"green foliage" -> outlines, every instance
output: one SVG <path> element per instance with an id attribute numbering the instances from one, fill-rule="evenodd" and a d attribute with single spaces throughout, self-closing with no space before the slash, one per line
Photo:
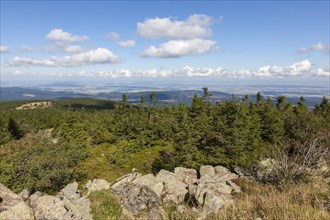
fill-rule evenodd
<path id="1" fill-rule="evenodd" d="M 122 214 L 122 210 L 119 199 L 111 193 L 110 190 L 101 190 L 103 191 L 92 192 L 89 196 L 89 198 L 91 202 L 91 213 L 93 217 L 94 220 L 114 220 L 121 219 Z"/>
<path id="2" fill-rule="evenodd" d="M 80 113 L 82 114 L 67 115 L 69 116 L 64 117 L 60 123 L 58 128 L 57 129 L 59 135 L 67 142 L 71 144 L 83 146 L 85 146 L 88 138 L 88 134 L 86 130 L 86 125 L 83 123 L 82 118 L 84 118 L 84 112 Z"/>
<path id="3" fill-rule="evenodd" d="M 195 94 L 192 99 L 192 106 L 181 104 L 169 107 L 157 105 L 155 92 L 150 95 L 151 107 L 145 106 L 145 98 L 141 96 L 141 104 L 133 105 L 126 103 L 127 99 L 123 95 L 123 102 L 114 102 L 103 100 L 82 99 L 54 101 L 52 108 L 27 110 L 5 109 L 1 110 L 0 127 L 0 148 L 1 164 L 0 181 L 17 190 L 26 187 L 36 190 L 51 191 L 59 188 L 72 179 L 81 179 L 83 174 L 88 179 L 103 177 L 110 180 L 130 171 L 134 166 L 140 172 L 156 171 L 160 169 L 172 169 L 177 166 L 182 166 L 196 168 L 203 164 L 222 165 L 229 167 L 238 165 L 250 169 L 254 166 L 257 160 L 279 140 L 289 139 L 303 143 L 320 133 L 327 133 L 330 129 L 330 109 L 328 101 L 325 97 L 313 112 L 307 110 L 303 97 L 295 107 L 287 103 L 284 96 L 278 96 L 276 106 L 270 99 L 265 100 L 261 93 L 257 93 L 257 103 L 250 102 L 248 95 L 241 100 L 234 98 L 230 101 L 212 104 L 208 99 L 210 95 L 208 89 L 203 87 L 204 95 L 200 96 Z M 53 128 L 54 132 L 48 137 L 40 135 L 37 131 Z M 59 143 L 52 143 L 51 138 L 56 138 Z M 12 103 L 4 105 L 15 107 Z M 25 133 L 27 137 L 22 137 L 21 133 Z M 77 170 L 81 171 L 80 175 Z"/>
<path id="4" fill-rule="evenodd" d="M 74 146 L 64 142 L 58 143 L 54 143 L 53 141 L 41 134 L 36 135 L 29 135 L 23 138 L 18 141 L 14 141 L 6 145 L 2 145 L 0 148 L 0 172 L 0 182 L 17 192 L 27 188 L 32 192 L 37 191 L 41 191 L 50 193 L 58 191 L 71 181 L 74 179 L 80 179 L 82 178 L 77 170 L 74 169 L 79 160 L 83 160 L 87 155 L 85 148 Z"/>
<path id="5" fill-rule="evenodd" d="M 1 110 L 0 115 L 0 145 L 8 143 L 12 138 L 12 136 L 9 130 L 8 129 L 8 115 L 3 113 Z"/>

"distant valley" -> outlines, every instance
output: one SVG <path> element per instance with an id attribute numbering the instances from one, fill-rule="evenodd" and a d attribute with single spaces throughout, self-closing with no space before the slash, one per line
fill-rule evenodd
<path id="1" fill-rule="evenodd" d="M 151 92 L 156 92 L 158 104 L 165 105 L 177 104 L 181 102 L 190 105 L 194 94 L 201 96 L 203 95 L 203 89 L 191 86 L 187 86 L 180 89 L 179 88 L 162 86 L 158 87 L 152 87 L 136 85 L 114 86 L 91 86 L 72 84 L 61 85 L 57 84 L 52 84 L 35 87 L 25 87 L 20 85 L 13 87 L 1 86 L 0 97 L 1 102 L 25 100 L 61 100 L 71 98 L 89 98 L 111 100 L 121 100 L 123 92 L 128 95 L 128 101 L 131 103 L 139 103 L 142 95 L 149 103 Z M 275 101 L 277 96 L 285 95 L 288 101 L 294 104 L 298 101 L 300 96 L 304 96 L 309 107 L 311 107 L 320 102 L 322 97 L 325 96 L 329 99 L 329 89 L 325 87 L 319 87 L 313 86 L 302 88 L 295 88 L 288 86 L 260 86 L 256 85 L 252 86 L 232 86 L 231 92 L 229 92 L 229 88 L 224 86 L 223 91 L 219 91 L 211 85 L 209 88 L 212 95 L 210 99 L 213 103 L 217 101 L 222 102 L 234 99 L 238 101 L 242 99 L 245 95 L 249 95 L 251 100 L 255 101 L 255 94 L 260 91 L 262 95 Z"/>

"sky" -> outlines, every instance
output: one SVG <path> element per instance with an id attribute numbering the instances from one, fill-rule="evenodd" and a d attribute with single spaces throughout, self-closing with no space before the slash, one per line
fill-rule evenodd
<path id="1" fill-rule="evenodd" d="M 329 48 L 330 34 L 329 1 L 175 1 L 5 1 L 1 0 L 1 80 L 71 80 L 80 81 L 93 79 L 102 81 L 119 79 L 132 81 L 142 79 L 151 78 L 155 80 L 170 81 L 174 79 L 196 81 L 211 79 L 254 80 L 265 79 L 269 82 L 277 82 L 281 79 L 294 82 L 298 80 L 305 82 L 329 82 L 330 74 Z"/>

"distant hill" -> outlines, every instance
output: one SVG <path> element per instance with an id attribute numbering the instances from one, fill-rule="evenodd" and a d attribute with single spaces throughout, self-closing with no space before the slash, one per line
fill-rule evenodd
<path id="1" fill-rule="evenodd" d="M 42 100 L 63 100 L 71 98 L 87 98 L 107 100 L 121 100 L 123 92 L 102 92 L 94 94 L 79 93 L 68 91 L 53 91 L 44 89 L 13 87 L 5 87 L 0 89 L 0 102 L 35 100 L 33 101 Z M 196 94 L 202 96 L 204 91 L 200 90 L 179 90 L 177 91 L 155 91 L 158 104 L 160 105 L 177 104 L 181 102 L 187 105 L 191 104 L 192 97 Z M 219 91 L 209 91 L 212 95 L 210 99 L 213 103 L 217 101 L 222 102 L 234 99 L 237 101 L 241 100 L 245 94 L 231 94 Z M 152 91 L 144 91 L 142 92 L 127 92 L 129 103 L 140 103 L 141 95 L 150 103 L 150 95 Z M 309 95 L 305 97 L 307 104 L 310 108 L 316 104 L 320 103 L 321 99 L 320 97 L 314 97 Z M 268 92 L 262 93 L 266 98 L 268 97 L 274 101 L 276 101 L 276 97 L 282 95 L 277 92 Z M 299 95 L 295 96 L 287 97 L 287 101 L 296 104 L 299 99 Z M 255 102 L 255 95 L 250 95 L 250 100 Z"/>

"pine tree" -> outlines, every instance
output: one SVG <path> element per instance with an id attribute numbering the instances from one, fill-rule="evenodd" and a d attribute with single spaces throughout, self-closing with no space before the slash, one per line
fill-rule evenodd
<path id="1" fill-rule="evenodd" d="M 296 114 L 300 114 L 307 113 L 308 111 L 308 109 L 306 105 L 306 101 L 303 96 L 301 96 L 297 104 L 297 106 L 295 106 L 294 111 Z"/>
<path id="2" fill-rule="evenodd" d="M 11 117 L 10 116 L 8 123 L 8 130 L 11 134 L 13 138 L 17 140 L 21 138 L 23 136 L 23 132 L 15 120 Z"/>
<path id="3" fill-rule="evenodd" d="M 152 107 L 154 107 L 156 104 L 156 94 L 157 93 L 153 92 L 150 94 L 151 106 Z"/>
<path id="4" fill-rule="evenodd" d="M 128 99 L 128 98 L 127 94 L 123 93 L 122 96 L 122 101 L 125 105 L 127 103 Z"/>

